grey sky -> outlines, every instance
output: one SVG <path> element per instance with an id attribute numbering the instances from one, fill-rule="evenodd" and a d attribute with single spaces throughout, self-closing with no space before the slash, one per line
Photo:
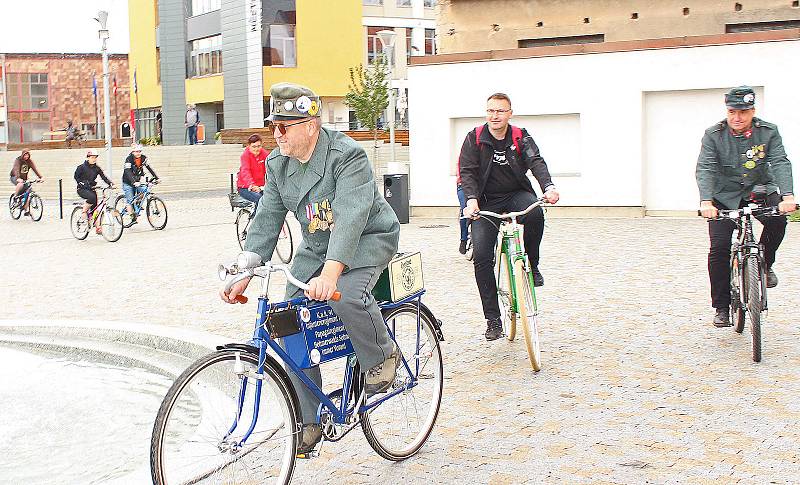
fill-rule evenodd
<path id="1" fill-rule="evenodd" d="M 0 53 L 83 53 L 100 52 L 101 46 L 97 31 L 100 25 L 93 19 L 99 10 L 107 10 L 109 14 L 108 27 L 110 35 L 108 47 L 110 53 L 128 53 L 130 44 L 128 20 L 128 0 L 0 0 Z M 131 0 L 136 2 L 145 0 Z"/>

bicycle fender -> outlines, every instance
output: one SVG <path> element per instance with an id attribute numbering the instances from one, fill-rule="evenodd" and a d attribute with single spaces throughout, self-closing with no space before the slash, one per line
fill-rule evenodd
<path id="1" fill-rule="evenodd" d="M 429 308 L 423 303 L 420 300 L 417 304 L 416 302 L 411 302 L 401 305 L 401 307 L 407 307 L 416 310 L 418 304 L 420 313 L 424 314 L 431 321 L 436 332 L 436 336 L 438 341 L 445 341 L 441 327 L 442 323 L 441 320 L 437 319 Z M 382 311 L 382 313 L 385 313 L 399 307 L 395 307 Z"/>

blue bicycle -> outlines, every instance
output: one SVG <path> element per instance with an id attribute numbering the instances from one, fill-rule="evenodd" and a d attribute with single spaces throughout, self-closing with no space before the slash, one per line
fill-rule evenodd
<path id="1" fill-rule="evenodd" d="M 161 404 L 152 435 L 150 456 L 152 477 L 154 484 L 201 483 L 233 483 L 288 484 L 293 475 L 302 426 L 296 393 L 286 372 L 292 372 L 321 400 L 316 419 L 322 428 L 323 440 L 308 457 L 317 456 L 324 441 L 339 441 L 359 424 L 373 450 L 388 460 L 400 461 L 413 455 L 423 446 L 432 431 L 440 407 L 443 384 L 440 323 L 421 301 L 424 288 L 399 301 L 381 303 L 383 316 L 391 337 L 402 351 L 403 359 L 392 387 L 384 393 L 368 397 L 364 391 L 363 378 L 344 327 L 329 305 L 302 297 L 272 304 L 267 298 L 271 273 L 280 271 L 300 289 L 308 286 L 294 278 L 284 264 L 261 263 L 259 255 L 243 252 L 232 266 L 220 266 L 220 276 L 226 279 L 227 288 L 247 277 L 263 277 L 253 338 L 246 343 L 234 343 L 220 346 L 217 351 L 198 360 L 177 378 Z M 300 370 L 338 359 L 344 360 L 344 376 L 340 388 L 326 394 Z M 278 344 L 277 338 L 283 338 L 283 347 Z"/>
<path id="2" fill-rule="evenodd" d="M 9 209 L 11 217 L 16 220 L 20 218 L 27 203 L 28 207 L 26 214 L 30 216 L 33 221 L 37 221 L 41 220 L 43 213 L 43 203 L 41 197 L 33 191 L 33 184 L 41 182 L 41 180 L 33 180 L 24 182 L 22 194 L 17 195 L 12 193 L 9 199 Z"/>
<path id="3" fill-rule="evenodd" d="M 146 211 L 147 219 L 152 228 L 156 230 L 163 230 L 167 223 L 168 215 L 165 203 L 158 197 L 153 194 L 152 189 L 158 182 L 158 179 L 147 179 L 144 191 L 137 192 L 131 205 L 133 211 L 129 211 L 127 201 L 124 195 L 118 195 L 115 200 L 113 206 L 119 213 L 122 218 L 124 228 L 128 228 L 135 224 L 138 217 L 144 208 Z"/>

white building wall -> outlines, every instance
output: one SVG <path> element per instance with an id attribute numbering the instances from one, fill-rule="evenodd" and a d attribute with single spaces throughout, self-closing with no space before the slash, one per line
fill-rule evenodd
<path id="1" fill-rule="evenodd" d="M 800 105 L 798 91 L 800 41 L 771 42 L 477 62 L 410 66 L 409 83 L 414 95 L 409 98 L 410 135 L 411 204 L 415 206 L 455 206 L 455 165 L 466 131 L 483 122 L 486 98 L 496 91 L 510 95 L 514 111 L 513 123 L 529 129 L 547 162 L 563 197 L 559 205 L 642 207 L 649 201 L 651 210 L 692 210 L 699 204 L 694 172 L 703 130 L 726 117 L 722 94 L 731 87 L 746 84 L 757 87 L 757 116 L 778 125 L 790 159 L 800 157 Z M 648 150 L 657 144 L 664 150 Z"/>

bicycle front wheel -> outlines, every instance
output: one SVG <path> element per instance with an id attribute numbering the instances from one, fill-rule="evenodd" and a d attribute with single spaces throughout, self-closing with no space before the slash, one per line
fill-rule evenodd
<path id="1" fill-rule="evenodd" d="M 251 218 L 251 212 L 247 209 L 241 208 L 237 216 L 235 225 L 237 233 L 237 240 L 239 245 L 242 250 L 247 236 L 247 230 L 249 226 Z"/>
<path id="2" fill-rule="evenodd" d="M 740 270 L 741 270 L 738 258 L 736 254 L 733 254 L 731 261 L 731 280 L 730 284 L 731 292 L 731 302 L 730 306 L 731 310 L 730 316 L 734 322 L 734 330 L 738 333 L 742 333 L 745 325 L 745 311 L 742 305 L 742 300 L 740 292 L 742 291 L 740 284 Z"/>
<path id="3" fill-rule="evenodd" d="M 29 212 L 30 216 L 33 221 L 40 221 L 43 215 L 43 202 L 40 196 L 36 194 L 31 194 L 29 201 Z"/>
<path id="4" fill-rule="evenodd" d="M 147 219 L 151 226 L 156 230 L 162 230 L 166 226 L 168 218 L 167 210 L 164 202 L 160 198 L 153 196 L 148 198 L 146 207 Z"/>
<path id="5" fill-rule="evenodd" d="M 511 267 L 508 260 L 508 254 L 498 249 L 496 260 L 496 269 L 495 273 L 496 277 L 498 298 L 498 304 L 501 314 L 500 315 L 504 334 L 509 341 L 514 341 L 516 334 L 516 313 L 514 307 L 514 295 L 512 289 Z"/>
<path id="6" fill-rule="evenodd" d="M 287 264 L 292 260 L 293 254 L 293 238 L 288 221 L 284 221 L 284 223 L 279 234 L 276 247 L 276 252 L 282 263 Z"/>
<path id="7" fill-rule="evenodd" d="M 17 197 L 13 193 L 9 199 L 9 209 L 11 217 L 16 220 L 20 218 L 22 211 L 22 205 Z"/>
<path id="8" fill-rule="evenodd" d="M 233 349 L 213 353 L 198 360 L 178 377 L 163 400 L 157 415 L 151 441 L 150 458 L 153 483 L 160 485 L 185 484 L 232 484 L 236 483 L 287 484 L 293 475 L 298 434 L 298 419 L 296 402 L 289 383 L 269 360 L 264 367 L 263 379 L 255 378 L 258 364 L 256 355 Z M 242 442 L 253 422 L 254 414 L 257 419 L 250 435 Z M 258 395 L 260 399 L 257 407 L 255 399 Z"/>
<path id="9" fill-rule="evenodd" d="M 384 311 L 384 319 L 406 361 L 398 369 L 395 382 L 389 392 L 401 388 L 405 390 L 366 412 L 360 414 L 363 432 L 370 445 L 383 458 L 394 461 L 400 461 L 415 454 L 426 442 L 433 428 L 440 408 L 443 385 L 443 368 L 441 350 L 434 324 L 425 313 L 417 311 L 416 305 L 410 304 Z"/>
<path id="10" fill-rule="evenodd" d="M 761 346 L 761 318 L 763 299 L 763 274 L 760 262 L 757 257 L 749 257 L 745 264 L 747 292 L 747 315 L 749 315 L 752 346 L 752 360 L 755 362 L 760 362 L 762 357 Z"/>
<path id="11" fill-rule="evenodd" d="M 103 238 L 110 242 L 116 242 L 121 238 L 124 228 L 121 216 L 116 210 L 108 208 L 101 212 L 99 221 Z"/>
<path id="12" fill-rule="evenodd" d="M 532 275 L 525 271 L 524 265 L 523 261 L 519 260 L 514 263 L 514 277 L 517 297 L 516 300 L 519 316 L 528 354 L 532 369 L 537 372 L 541 369 L 541 355 L 538 331 L 538 309 L 535 298 L 531 281 Z"/>
<path id="13" fill-rule="evenodd" d="M 81 206 L 76 206 L 73 210 L 70 219 L 70 228 L 74 237 L 79 240 L 84 240 L 88 236 L 89 228 L 89 223 L 85 213 L 83 211 Z"/>

